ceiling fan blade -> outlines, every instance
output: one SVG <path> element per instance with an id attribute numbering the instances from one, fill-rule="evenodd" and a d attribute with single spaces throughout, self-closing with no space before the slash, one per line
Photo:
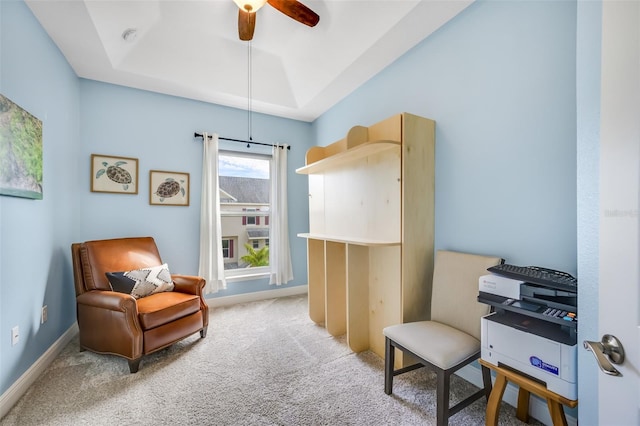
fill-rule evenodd
<path id="1" fill-rule="evenodd" d="M 238 21 L 238 28 L 239 36 L 240 40 L 244 41 L 248 41 L 252 40 L 254 32 L 256 20 L 256 12 L 246 12 L 240 9 L 239 8 Z"/>
<path id="2" fill-rule="evenodd" d="M 319 16 L 305 5 L 296 0 L 268 0 L 269 4 L 276 9 L 295 20 L 308 26 L 313 27 L 319 22 Z"/>

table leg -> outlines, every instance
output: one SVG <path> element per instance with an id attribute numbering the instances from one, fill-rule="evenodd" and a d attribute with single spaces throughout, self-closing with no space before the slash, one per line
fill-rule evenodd
<path id="1" fill-rule="evenodd" d="M 486 419 L 486 426 L 497 426 L 498 422 L 498 418 L 500 406 L 505 389 L 507 384 L 507 380 L 505 376 L 499 373 L 496 375 L 496 379 L 487 404 Z"/>
<path id="2" fill-rule="evenodd" d="M 555 426 L 567 426 L 567 422 L 562 405 L 558 402 L 547 398 L 547 403 L 553 424 Z"/>
<path id="3" fill-rule="evenodd" d="M 520 386 L 519 388 L 517 405 L 516 416 L 519 420 L 527 424 L 529 420 L 529 411 L 530 391 L 527 390 Z"/>

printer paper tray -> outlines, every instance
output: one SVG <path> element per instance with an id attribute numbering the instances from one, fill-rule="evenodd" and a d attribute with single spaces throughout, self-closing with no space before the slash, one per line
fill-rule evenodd
<path id="1" fill-rule="evenodd" d="M 576 345 L 577 341 L 559 327 L 546 321 L 534 319 L 520 314 L 506 311 L 508 312 L 498 312 L 487 317 L 488 320 L 529 333 L 570 346 Z"/>

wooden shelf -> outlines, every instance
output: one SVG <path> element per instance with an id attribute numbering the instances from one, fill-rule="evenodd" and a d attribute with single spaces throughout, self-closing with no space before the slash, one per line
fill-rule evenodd
<path id="1" fill-rule="evenodd" d="M 347 163 L 355 161 L 362 158 L 388 150 L 400 148 L 402 142 L 389 140 L 378 140 L 363 143 L 347 150 L 315 162 L 300 168 L 296 169 L 296 173 L 301 174 L 311 174 L 320 173 L 328 169 Z"/>
<path id="2" fill-rule="evenodd" d="M 400 241 L 377 240 L 373 239 L 355 238 L 351 238 L 344 236 L 333 236 L 321 234 L 300 233 L 296 236 L 303 238 L 316 240 L 329 241 L 333 242 L 357 245 L 364 246 L 397 246 L 402 245 Z"/>

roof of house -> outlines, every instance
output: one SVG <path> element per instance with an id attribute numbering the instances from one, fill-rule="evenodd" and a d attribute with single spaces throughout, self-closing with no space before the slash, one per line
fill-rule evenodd
<path id="1" fill-rule="evenodd" d="M 219 181 L 220 189 L 236 200 L 222 200 L 222 193 L 221 196 L 221 202 L 253 203 L 260 204 L 269 204 L 270 181 L 266 179 L 249 178 L 243 177 L 220 176 Z"/>

